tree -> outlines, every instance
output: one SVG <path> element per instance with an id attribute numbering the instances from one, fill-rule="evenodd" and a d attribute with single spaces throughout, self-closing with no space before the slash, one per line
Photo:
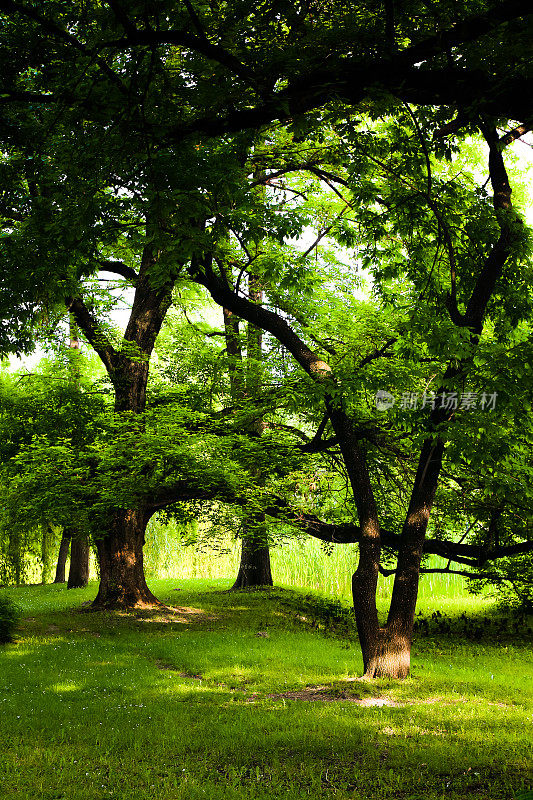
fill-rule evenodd
<path id="1" fill-rule="evenodd" d="M 414 304 L 411 328 L 436 313 L 456 347 L 447 364 L 440 349 L 434 378 L 440 374 L 436 396 L 445 396 L 450 389 L 458 390 L 468 379 L 487 316 L 494 326 L 499 318 L 493 298 L 501 295 L 505 310 L 505 283 L 511 273 L 521 282 L 525 273 L 519 267 L 520 260 L 527 257 L 527 240 L 522 222 L 512 211 L 510 186 L 501 151 L 502 145 L 495 129 L 482 121 L 480 125 L 489 152 L 488 163 L 495 212 L 491 220 L 484 197 L 477 201 L 464 193 L 464 187 L 435 176 L 436 146 L 430 147 L 413 112 L 408 108 L 399 126 L 393 123 L 392 138 L 398 143 L 395 157 L 381 157 L 364 133 L 354 134 L 358 151 L 357 184 L 345 181 L 353 199 L 346 200 L 354 212 L 362 207 L 359 219 L 374 235 L 363 241 L 362 254 L 367 263 L 379 259 L 372 273 L 380 290 L 399 300 L 401 289 Z M 343 372 L 326 361 L 327 352 L 312 349 L 280 313 L 253 304 L 229 284 L 229 273 L 221 274 L 208 255 L 194 274 L 220 304 L 275 336 L 318 387 L 344 463 L 358 513 L 359 564 L 353 579 L 354 606 L 367 676 L 406 677 L 408 670 L 419 575 L 427 528 L 438 485 L 450 428 L 456 408 L 433 402 L 418 423 L 418 461 L 403 525 L 396 536 L 398 555 L 393 594 L 386 626 L 379 625 L 375 600 L 382 542 L 386 543 L 372 481 L 369 447 L 374 437 L 351 404 L 342 378 Z M 391 354 L 391 348 L 403 338 L 397 334 L 363 358 L 358 368 Z M 454 219 L 462 205 L 469 216 L 470 232 Z M 385 224 L 369 211 L 375 202 L 387 208 Z M 483 234 L 480 251 L 462 238 L 475 235 Z M 402 124 L 411 126 L 411 135 L 400 142 Z M 368 181 L 360 179 L 365 160 L 370 172 Z M 519 314 L 530 313 L 529 299 L 525 299 Z M 396 237 L 395 251 L 381 242 Z M 384 145 L 388 154 L 391 150 L 390 130 Z M 429 338 L 425 343 L 431 357 L 435 350 Z M 410 261 L 417 258 L 417 269 L 410 269 Z M 386 276 L 399 282 L 388 287 Z M 523 542 L 522 552 L 531 547 L 531 542 Z M 335 542 L 339 532 L 334 529 L 330 538 Z M 375 166 L 383 172 L 377 181 Z M 399 214 L 389 213 L 400 205 Z M 365 201 L 357 205 L 358 195 Z"/>
<path id="2" fill-rule="evenodd" d="M 97 76 L 110 80 L 114 90 L 107 100 L 103 116 L 84 127 L 75 108 L 66 109 L 59 122 L 52 113 L 14 112 L 18 137 L 6 143 L 10 148 L 11 183 L 5 203 L 6 258 L 11 266 L 25 258 L 38 278 L 47 268 L 53 276 L 50 303 L 67 299 L 68 308 L 92 349 L 99 355 L 114 389 L 116 414 L 130 414 L 132 435 L 142 436 L 142 421 L 133 417 L 145 411 L 149 361 L 158 334 L 171 301 L 172 290 L 184 262 L 190 258 L 210 211 L 193 171 L 203 158 L 192 141 L 177 155 L 158 145 L 153 136 L 124 120 L 120 130 L 109 132 L 119 101 L 124 102 L 125 81 L 97 58 Z M 161 501 L 153 498 L 139 498 L 135 508 L 117 507 L 108 520 L 105 535 L 97 540 L 101 582 L 96 604 L 104 606 L 157 603 L 147 586 L 143 576 L 142 553 L 146 523 Z M 121 276 L 135 289 L 131 313 L 122 341 L 116 344 L 91 307 L 94 301 L 83 296 L 82 279 L 101 268 Z M 141 100 L 146 114 L 150 106 L 153 124 L 160 114 L 159 95 L 167 89 L 148 52 L 139 66 L 128 60 L 132 81 L 150 85 L 150 99 L 141 90 L 126 114 L 137 116 Z M 72 65 L 68 58 L 71 41 L 60 36 L 59 55 L 55 52 L 57 32 L 42 37 L 41 17 L 27 23 L 24 9 L 9 6 L 17 18 L 8 28 L 14 39 L 22 33 L 52 50 L 54 63 L 62 65 L 61 82 Z M 212 180 L 216 183 L 222 165 L 239 158 L 239 147 L 230 142 L 212 150 Z M 53 124 L 53 135 L 30 141 L 24 128 L 29 116 L 34 126 Z M 186 75 L 174 71 L 173 55 L 161 61 L 177 92 L 187 83 Z M 51 87 L 46 68 L 35 69 L 35 85 Z M 39 241 L 39 265 L 25 248 Z M 103 135 L 111 146 L 105 157 L 100 158 Z M 84 72 L 87 58 L 83 54 L 77 66 Z M 182 498 L 182 485 L 176 496 L 168 502 Z M 162 197 L 160 181 L 168 181 Z M 172 175 L 166 170 L 172 158 Z M 95 175 L 95 159 L 101 164 Z"/>

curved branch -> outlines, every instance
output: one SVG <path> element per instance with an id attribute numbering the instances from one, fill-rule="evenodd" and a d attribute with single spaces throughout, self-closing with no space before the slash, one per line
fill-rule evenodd
<path id="1" fill-rule="evenodd" d="M 200 37 L 183 30 L 159 30 L 161 31 L 132 29 L 127 32 L 126 37 L 106 42 L 104 47 L 119 50 L 129 49 L 136 46 L 142 46 L 175 45 L 185 47 L 203 55 L 225 67 L 242 79 L 249 83 L 255 84 L 254 76 L 251 70 L 231 53 L 219 45 L 210 43 L 204 36 Z"/>
<path id="2" fill-rule="evenodd" d="M 115 273 L 128 280 L 134 285 L 135 285 L 138 278 L 138 273 L 131 267 L 122 262 L 111 260 L 99 260 L 100 270 Z"/>

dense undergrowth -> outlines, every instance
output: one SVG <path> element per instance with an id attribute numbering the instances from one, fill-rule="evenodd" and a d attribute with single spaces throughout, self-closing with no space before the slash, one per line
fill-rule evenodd
<path id="1" fill-rule="evenodd" d="M 465 613 L 442 601 L 422 609 L 414 650 L 412 677 L 403 682 L 357 680 L 362 665 L 351 615 L 342 604 L 313 594 L 278 588 L 268 591 L 228 592 L 229 581 L 155 581 L 153 587 L 170 609 L 129 615 L 91 612 L 86 604 L 96 589 L 67 591 L 63 586 L 27 587 L 9 591 L 23 612 L 16 642 L 0 648 L 0 782 L 2 798 L 153 800 L 246 800 L 299 800 L 305 798 L 353 800 L 467 798 L 510 800 L 531 786 L 532 657 L 527 619 L 497 613 L 480 602 Z"/>

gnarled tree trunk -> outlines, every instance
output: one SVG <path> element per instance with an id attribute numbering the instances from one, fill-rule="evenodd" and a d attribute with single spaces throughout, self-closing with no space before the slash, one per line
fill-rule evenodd
<path id="1" fill-rule="evenodd" d="M 80 297 L 70 299 L 69 307 L 77 323 L 104 364 L 115 389 L 115 412 L 132 412 L 132 425 L 136 425 L 135 418 L 145 410 L 150 355 L 171 301 L 172 280 L 156 289 L 152 287 L 151 274 L 157 264 L 159 253 L 150 243 L 144 249 L 139 274 L 125 266 L 108 262 L 107 268 L 131 279 L 135 286 L 135 294 L 130 317 L 125 331 L 123 348 L 118 352 Z M 100 585 L 98 594 L 93 603 L 94 608 L 133 607 L 146 607 L 160 604 L 147 587 L 143 564 L 143 549 L 146 525 L 150 517 L 141 500 L 136 508 L 118 508 L 114 511 L 108 530 L 96 541 L 100 571 Z M 147 232 L 151 235 L 158 226 L 147 219 Z"/>
<path id="2" fill-rule="evenodd" d="M 410 657 L 412 641 L 412 629 L 407 631 L 398 630 L 395 626 L 387 626 L 383 628 L 378 628 L 372 640 L 367 642 L 363 652 L 364 674 L 365 678 L 375 678 L 384 677 L 394 679 L 404 679 L 409 675 L 410 667 Z"/>

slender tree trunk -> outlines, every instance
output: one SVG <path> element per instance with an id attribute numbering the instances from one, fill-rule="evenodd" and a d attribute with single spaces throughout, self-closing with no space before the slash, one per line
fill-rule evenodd
<path id="1" fill-rule="evenodd" d="M 90 546 L 87 536 L 77 536 L 73 535 L 71 543 L 71 555 L 67 589 L 87 587 L 89 579 L 89 566 Z"/>
<path id="2" fill-rule="evenodd" d="M 23 549 L 20 532 L 16 530 L 10 533 L 9 538 L 9 544 L 8 555 L 12 573 L 16 586 L 20 586 L 24 572 L 23 553 Z"/>
<path id="3" fill-rule="evenodd" d="M 47 523 L 42 528 L 41 560 L 42 565 L 41 576 L 41 581 L 43 585 L 49 582 L 51 575 L 51 540 L 53 536 L 53 532 L 51 528 Z"/>
<path id="4" fill-rule="evenodd" d="M 145 578 L 143 563 L 143 548 L 145 540 L 145 532 L 149 517 L 143 509 L 116 511 L 114 519 L 106 536 L 97 540 L 100 571 L 100 584 L 98 594 L 94 602 L 95 607 L 110 608 L 128 607 L 133 608 L 143 608 L 161 604 L 148 588 Z"/>
<path id="5" fill-rule="evenodd" d="M 71 542 L 70 551 L 70 564 L 67 589 L 87 587 L 89 576 L 89 560 L 90 548 L 87 536 L 79 535 L 77 529 L 73 528 L 68 531 L 64 531 L 60 551 L 65 539 L 65 560 L 68 549 L 68 543 Z M 69 379 L 71 387 L 79 393 L 80 389 L 82 367 L 78 326 L 72 313 L 69 313 L 69 334 L 70 338 L 69 345 Z M 65 567 L 63 563 L 62 572 L 64 581 Z"/>
<path id="6" fill-rule="evenodd" d="M 69 531 L 63 531 L 57 561 L 54 583 L 66 583 L 66 562 L 68 557 L 71 539 Z"/>

